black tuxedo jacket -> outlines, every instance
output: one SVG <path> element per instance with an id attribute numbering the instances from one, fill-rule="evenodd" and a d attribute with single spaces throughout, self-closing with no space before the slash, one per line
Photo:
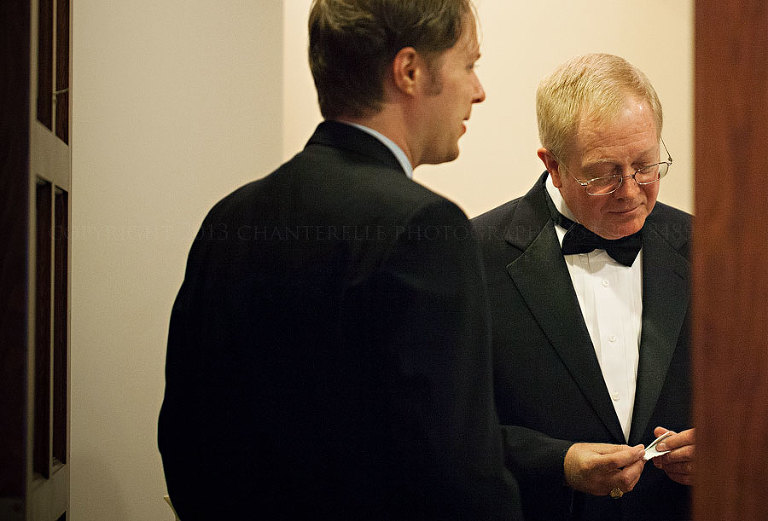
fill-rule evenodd
<path id="1" fill-rule="evenodd" d="M 526 195 L 479 216 L 473 222 L 482 245 L 491 302 L 496 405 L 504 431 L 506 461 L 520 482 L 524 516 L 530 521 L 585 520 L 636 520 L 671 521 L 690 518 L 688 489 L 676 483 L 648 462 L 634 491 L 617 500 L 574 493 L 564 485 L 563 461 L 565 452 L 573 442 L 626 443 L 599 366 L 560 247 L 546 201 L 546 172 Z M 689 276 L 690 216 L 658 202 L 646 221 L 643 233 L 643 312 L 636 394 L 629 444 L 651 443 L 656 425 L 679 431 L 690 427 L 691 388 L 689 358 Z"/>
<path id="2" fill-rule="evenodd" d="M 166 366 L 166 389 L 159 422 L 159 442 L 169 493 L 181 519 L 301 519 L 373 520 L 518 519 L 519 507 L 516 484 L 503 463 L 501 433 L 492 400 L 489 314 L 478 246 L 465 215 L 457 206 L 407 178 L 393 154 L 375 138 L 346 124 L 322 122 L 303 151 L 267 177 L 240 188 L 215 205 L 206 218 L 190 252 L 185 277 L 172 311 Z"/>

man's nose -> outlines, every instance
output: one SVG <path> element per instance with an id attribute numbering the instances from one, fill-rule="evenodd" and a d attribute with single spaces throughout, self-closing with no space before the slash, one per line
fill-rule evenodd
<path id="1" fill-rule="evenodd" d="M 614 193 L 614 196 L 619 197 L 632 197 L 638 193 L 641 189 L 635 178 L 637 171 L 633 170 L 631 172 L 622 176 L 622 183 Z"/>
<path id="2" fill-rule="evenodd" d="M 486 94 L 482 85 L 482 84 L 478 78 L 476 81 L 475 97 L 473 99 L 473 103 L 480 103 L 486 100 Z"/>

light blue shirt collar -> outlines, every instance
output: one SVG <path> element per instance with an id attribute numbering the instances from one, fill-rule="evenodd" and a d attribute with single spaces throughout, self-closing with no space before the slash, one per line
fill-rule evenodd
<path id="1" fill-rule="evenodd" d="M 341 123 L 348 124 L 373 136 L 385 145 L 395 156 L 409 179 L 413 179 L 413 168 L 405 153 L 403 151 L 396 143 L 379 132 L 368 127 L 355 123 L 344 121 L 338 121 Z"/>

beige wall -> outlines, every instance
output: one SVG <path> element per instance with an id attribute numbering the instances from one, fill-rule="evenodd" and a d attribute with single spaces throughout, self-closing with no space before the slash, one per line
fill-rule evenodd
<path id="1" fill-rule="evenodd" d="M 269 171 L 301 148 L 320 118 L 306 62 L 306 17 L 309 0 L 208 1 L 196 0 L 131 1 L 77 0 L 74 4 L 72 359 L 72 520 L 77 521 L 169 520 L 170 512 L 161 500 L 165 490 L 156 440 L 156 420 L 162 397 L 165 344 L 171 305 L 182 279 L 186 254 L 202 217 L 214 202 L 234 188 Z M 527 190 L 539 172 L 533 98 L 538 79 L 572 54 L 604 50 L 622 55 L 645 70 L 657 87 L 666 109 L 665 139 L 675 159 L 674 171 L 663 183 L 661 199 L 691 210 L 691 51 L 692 0 L 542 0 L 535 2 L 478 0 L 484 36 L 480 74 L 489 98 L 475 109 L 459 160 L 451 164 L 417 169 L 417 179 L 457 201 L 473 216 Z"/>
<path id="2" fill-rule="evenodd" d="M 659 93 L 665 112 L 664 138 L 675 161 L 669 175 L 662 183 L 660 200 L 692 212 L 692 40 L 693 0 L 539 0 L 532 2 L 501 0 L 476 0 L 482 29 L 482 53 L 478 73 L 487 93 L 486 103 L 476 106 L 461 145 L 461 157 L 447 165 L 419 167 L 415 179 L 458 202 L 471 217 L 526 192 L 544 168 L 535 154 L 539 145 L 535 115 L 535 90 L 540 79 L 570 57 L 587 52 L 607 52 L 623 56 L 647 74 Z M 311 0 L 294 0 L 287 3 L 290 15 L 285 18 L 285 46 L 284 64 L 286 77 L 284 119 L 284 156 L 289 157 L 304 144 L 320 117 L 306 60 L 306 13 Z"/>
<path id="3" fill-rule="evenodd" d="M 186 254 L 205 212 L 222 196 L 280 163 L 282 84 L 282 1 L 245 2 L 237 0 L 133 0 L 129 1 L 81 0 L 73 1 L 74 59 L 73 185 L 72 362 L 71 520 L 76 521 L 156 521 L 173 519 L 163 500 L 165 486 L 156 441 L 156 423 L 164 385 L 165 344 L 171 305 L 182 280 Z"/>

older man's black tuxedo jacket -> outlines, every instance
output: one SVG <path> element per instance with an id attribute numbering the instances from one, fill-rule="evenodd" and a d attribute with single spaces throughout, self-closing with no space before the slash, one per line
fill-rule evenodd
<path id="1" fill-rule="evenodd" d="M 458 207 L 407 178 L 393 154 L 374 137 L 343 123 L 322 122 L 303 151 L 266 178 L 244 186 L 218 203 L 206 218 L 189 254 L 186 276 L 173 308 L 168 345 L 165 396 L 160 416 L 159 441 L 169 493 L 181 519 L 299 519 L 372 520 L 518 519 L 517 485 L 503 464 L 501 435 L 492 400 L 488 304 L 478 248 L 468 220 Z"/>
<path id="2" fill-rule="evenodd" d="M 564 485 L 563 454 L 573 442 L 626 443 L 599 366 L 559 244 L 546 200 L 545 173 L 527 194 L 476 218 L 473 223 L 482 245 L 491 302 L 496 405 L 504 431 L 506 461 L 520 482 L 524 516 L 530 521 L 585 520 L 636 520 L 671 521 L 690 518 L 688 490 L 648 463 L 634 491 L 617 500 L 574 493 Z M 689 303 L 689 278 L 690 216 L 658 202 L 646 221 L 643 233 L 643 316 L 636 393 L 629 445 L 653 441 L 653 429 L 658 425 L 678 431 L 690 428 Z"/>

